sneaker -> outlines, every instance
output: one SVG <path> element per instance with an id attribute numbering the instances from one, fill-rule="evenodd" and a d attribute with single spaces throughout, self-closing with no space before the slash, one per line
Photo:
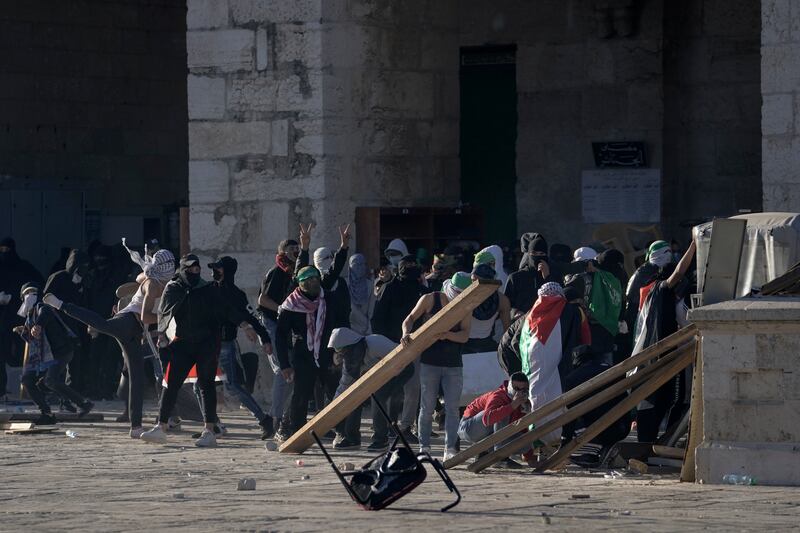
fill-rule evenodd
<path id="1" fill-rule="evenodd" d="M 261 440 L 267 440 L 273 437 L 275 433 L 272 417 L 266 414 L 263 419 L 258 423 L 261 427 Z"/>
<path id="2" fill-rule="evenodd" d="M 145 432 L 144 428 L 140 426 L 140 427 L 135 428 L 131 428 L 129 434 L 132 439 L 140 439 L 143 433 L 145 433 Z"/>
<path id="3" fill-rule="evenodd" d="M 142 433 L 139 438 L 144 441 L 149 443 L 160 444 L 166 444 L 167 440 L 167 434 L 162 430 L 160 425 L 156 425 L 155 427 L 148 431 Z"/>
<path id="4" fill-rule="evenodd" d="M 37 426 L 52 425 L 56 425 L 57 421 L 56 417 L 51 413 L 42 413 L 37 419 L 33 421 L 33 424 Z"/>
<path id="5" fill-rule="evenodd" d="M 55 295 L 51 293 L 47 293 L 43 298 L 43 302 L 47 305 L 56 309 L 61 309 L 62 305 L 63 305 L 63 301 L 55 296 Z"/>
<path id="6" fill-rule="evenodd" d="M 285 442 L 291 437 L 291 433 L 286 432 L 283 428 L 281 428 L 275 433 L 274 438 L 275 442 L 279 444 Z"/>
<path id="7" fill-rule="evenodd" d="M 388 440 L 384 440 L 382 441 L 375 441 L 371 442 L 369 446 L 367 447 L 367 451 L 374 452 L 381 451 L 385 451 L 389 446 Z"/>
<path id="8" fill-rule="evenodd" d="M 346 439 L 344 435 L 337 432 L 335 438 L 333 439 L 333 443 L 334 447 L 338 444 Z"/>
<path id="9" fill-rule="evenodd" d="M 342 440 L 334 444 L 334 449 L 338 450 L 361 449 L 361 443 L 351 441 L 347 438 L 343 438 Z M 388 448 L 388 442 L 386 446 Z"/>
<path id="10" fill-rule="evenodd" d="M 80 407 L 79 411 L 78 412 L 78 417 L 82 417 L 90 413 L 95 406 L 95 405 L 92 401 L 88 400 L 86 400 Z"/>
<path id="11" fill-rule="evenodd" d="M 499 462 L 494 465 L 495 468 L 510 469 L 522 469 L 526 466 L 510 458 L 508 458 Z"/>
<path id="12" fill-rule="evenodd" d="M 213 426 L 213 432 L 216 438 L 220 438 L 225 435 L 227 431 L 222 424 L 218 423 Z M 192 438 L 196 439 L 200 439 L 202 437 L 202 433 L 206 431 L 204 428 L 201 432 L 197 432 L 192 434 Z"/>
<path id="13" fill-rule="evenodd" d="M 216 447 L 217 443 L 216 440 L 215 433 L 204 428 L 199 438 L 195 442 L 195 446 L 200 447 Z"/>
<path id="14" fill-rule="evenodd" d="M 75 413 L 77 412 L 77 408 L 75 406 L 71 401 L 67 400 L 62 400 L 60 406 L 60 412 L 65 413 Z"/>
<path id="15" fill-rule="evenodd" d="M 115 418 L 115 422 L 121 423 L 125 423 L 130 422 L 129 416 L 127 411 L 120 415 Z"/>
<path id="16" fill-rule="evenodd" d="M 411 427 L 407 427 L 401 432 L 406 441 L 411 445 L 419 444 L 418 438 L 412 431 Z"/>
<path id="17" fill-rule="evenodd" d="M 421 454 L 430 454 L 431 450 L 431 447 L 429 446 L 421 446 L 419 452 Z"/>
<path id="18" fill-rule="evenodd" d="M 442 461 L 445 462 L 452 458 L 459 453 L 458 452 L 457 450 L 453 448 L 447 448 L 444 453 Z"/>
<path id="19" fill-rule="evenodd" d="M 182 427 L 182 421 L 180 417 L 176 416 L 171 416 L 173 417 L 169 417 L 167 425 L 167 431 L 174 432 L 181 431 Z"/>

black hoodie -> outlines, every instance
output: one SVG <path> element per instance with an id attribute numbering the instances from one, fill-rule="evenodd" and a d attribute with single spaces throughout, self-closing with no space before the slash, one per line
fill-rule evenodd
<path id="1" fill-rule="evenodd" d="M 6 306 L 0 306 L 0 327 L 2 331 L 1 335 L 10 335 L 10 331 L 14 326 L 22 323 L 22 319 L 16 314 L 21 302 L 19 295 L 21 287 L 28 282 L 42 283 L 43 279 L 40 273 L 28 262 L 18 257 L 15 241 L 9 237 L 0 241 L 0 246 L 7 246 L 10 250 L 0 255 L 0 292 L 4 292 L 12 297 L 10 301 Z"/>
<path id="2" fill-rule="evenodd" d="M 252 315 L 248 309 L 248 300 L 245 292 L 235 285 L 235 275 L 238 269 L 238 262 L 233 258 L 224 255 L 218 262 L 212 265 L 220 265 L 224 273 L 224 279 L 220 282 L 216 282 L 223 297 L 229 305 L 248 317 L 247 321 L 255 330 L 264 343 L 271 342 L 269 335 L 261 323 Z M 234 322 L 229 318 L 222 323 L 221 341 L 232 341 L 236 340 L 240 322 Z"/>
<path id="3" fill-rule="evenodd" d="M 68 303 L 81 304 L 83 296 L 83 280 L 77 284 L 72 282 L 74 275 L 78 274 L 81 278 L 85 278 L 88 272 L 89 262 L 89 256 L 84 252 L 73 248 L 68 257 L 65 270 L 57 271 L 50 276 L 45 284 L 44 293 L 51 293 L 63 301 Z"/>

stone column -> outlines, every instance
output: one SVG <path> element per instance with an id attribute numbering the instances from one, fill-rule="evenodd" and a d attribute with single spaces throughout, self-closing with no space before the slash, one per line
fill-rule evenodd
<path id="1" fill-rule="evenodd" d="M 746 474 L 754 477 L 759 485 L 800 485 L 800 298 L 774 297 L 730 301 L 691 310 L 689 318 L 699 327 L 702 339 L 703 427 L 702 443 L 696 451 L 696 480 L 702 483 L 720 483 L 725 474 Z"/>
<path id="2" fill-rule="evenodd" d="M 762 0 L 761 90 L 763 99 L 762 108 L 762 163 L 763 205 L 765 211 L 800 211 L 800 127 L 798 109 L 800 105 L 800 3 L 793 0 Z"/>

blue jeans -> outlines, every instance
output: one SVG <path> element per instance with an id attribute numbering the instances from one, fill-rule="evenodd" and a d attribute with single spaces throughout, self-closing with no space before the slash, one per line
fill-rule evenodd
<path id="1" fill-rule="evenodd" d="M 460 421 L 458 429 L 458 434 L 461 439 L 472 443 L 476 443 L 507 426 L 511 417 L 505 418 L 496 423 L 492 426 L 485 426 L 482 419 L 485 411 L 482 411 L 477 414 L 468 418 L 464 417 Z M 502 443 L 495 445 L 494 449 L 498 450 L 518 436 L 514 435 Z"/>
<path id="2" fill-rule="evenodd" d="M 446 448 L 455 449 L 458 436 L 458 428 L 460 419 L 459 406 L 463 385 L 463 367 L 441 367 L 420 363 L 420 411 L 418 421 L 420 447 L 429 447 L 432 427 L 432 418 L 436 405 L 440 384 L 443 391 L 445 410 L 445 442 Z"/>
<path id="3" fill-rule="evenodd" d="M 265 414 L 257 402 L 245 387 L 242 378 L 244 374 L 239 361 L 240 352 L 237 341 L 222 341 L 220 345 L 219 365 L 225 375 L 225 389 L 239 400 L 241 404 L 251 412 L 256 419 L 260 422 L 264 419 Z M 198 382 L 195 385 L 195 392 L 200 401 Z"/>
<path id="4" fill-rule="evenodd" d="M 275 350 L 277 333 L 277 323 L 271 319 L 263 318 L 262 323 L 267 330 L 272 341 L 273 350 L 273 354 L 270 358 L 274 373 L 272 392 L 271 416 L 276 422 L 281 420 L 285 412 L 285 403 L 292 385 L 287 383 L 279 370 L 275 370 L 277 363 L 277 356 L 274 351 Z"/>

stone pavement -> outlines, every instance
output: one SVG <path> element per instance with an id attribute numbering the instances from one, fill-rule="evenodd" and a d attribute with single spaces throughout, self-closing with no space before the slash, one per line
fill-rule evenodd
<path id="1" fill-rule="evenodd" d="M 360 510 L 349 498 L 316 448 L 301 456 L 285 456 L 266 450 L 245 410 L 222 414 L 231 432 L 216 449 L 195 449 L 189 436 L 200 424 L 184 422 L 183 432 L 172 434 L 166 446 L 151 445 L 129 439 L 124 423 L 62 424 L 62 431 L 47 435 L 0 435 L 1 509 L 0 531 L 137 531 L 141 530 L 246 531 L 396 531 L 443 530 L 476 531 L 501 528 L 516 530 L 612 531 L 623 530 L 667 531 L 711 529 L 721 531 L 765 530 L 784 531 L 800 526 L 800 488 L 709 486 L 679 483 L 674 477 L 647 476 L 604 480 L 603 473 L 542 475 L 494 470 L 476 476 L 459 467 L 450 473 L 464 497 L 460 505 L 444 515 L 437 510 L 451 500 L 449 493 L 430 470 L 427 482 L 388 509 L 377 513 Z M 338 462 L 364 463 L 370 455 L 364 451 L 334 454 Z M 237 482 L 246 476 L 257 479 L 256 491 L 237 491 Z M 120 403 L 105 403 L 100 407 L 110 421 L 119 412 Z M 65 436 L 63 429 L 74 429 L 79 435 L 74 440 Z M 589 495 L 589 499 L 570 499 L 573 494 Z M 306 463 L 302 467 L 294 464 L 299 457 Z M 155 411 L 150 405 L 148 420 Z"/>

